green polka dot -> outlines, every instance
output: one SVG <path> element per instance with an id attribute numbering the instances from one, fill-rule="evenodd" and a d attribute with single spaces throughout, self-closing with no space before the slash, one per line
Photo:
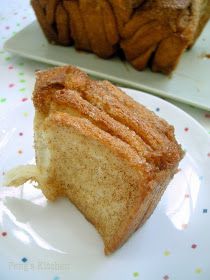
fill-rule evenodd
<path id="1" fill-rule="evenodd" d="M 24 83 L 27 82 L 23 79 L 19 80 L 20 83 Z"/>
<path id="2" fill-rule="evenodd" d="M 20 87 L 19 92 L 25 92 L 26 89 L 25 88 L 21 88 Z"/>
<path id="3" fill-rule="evenodd" d="M 0 103 L 2 103 L 6 102 L 6 98 L 0 98 Z"/>
<path id="4" fill-rule="evenodd" d="M 23 62 L 19 62 L 18 64 L 19 66 L 23 66 L 25 64 Z"/>
<path id="5" fill-rule="evenodd" d="M 25 73 L 21 72 L 17 74 L 20 76 L 23 76 L 24 74 Z"/>
<path id="6" fill-rule="evenodd" d="M 28 117 L 28 112 L 24 112 L 23 115 L 24 117 Z"/>
<path id="7" fill-rule="evenodd" d="M 133 277 L 138 277 L 139 275 L 139 273 L 137 272 L 133 272 Z"/>
<path id="8" fill-rule="evenodd" d="M 10 58 L 9 56 L 5 58 L 6 61 L 10 61 L 11 60 L 11 56 Z"/>
<path id="9" fill-rule="evenodd" d="M 20 23 L 17 23 L 16 26 L 20 26 Z"/>

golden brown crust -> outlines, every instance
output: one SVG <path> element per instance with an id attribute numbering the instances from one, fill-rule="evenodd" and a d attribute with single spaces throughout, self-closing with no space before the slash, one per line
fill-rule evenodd
<path id="1" fill-rule="evenodd" d="M 52 26 L 49 24 L 46 18 L 45 13 L 43 9 L 38 0 L 31 0 L 31 4 L 34 10 L 39 23 L 42 28 L 43 31 L 45 35 L 49 42 L 53 42 L 54 43 L 58 42 L 58 38 L 56 33 Z"/>
<path id="2" fill-rule="evenodd" d="M 166 74 L 171 73 L 171 71 L 175 68 L 178 63 L 179 59 L 181 55 L 185 50 L 187 46 L 187 42 L 181 38 L 175 35 L 172 36 L 167 38 L 162 41 L 159 45 L 155 54 L 152 68 L 154 72 L 159 72 L 161 71 Z M 170 52 L 167 51 L 170 49 Z M 173 47 L 176 46 L 175 48 Z"/>
<path id="3" fill-rule="evenodd" d="M 148 161 L 156 164 L 160 169 L 171 166 L 181 158 L 182 154 L 180 147 L 175 140 L 173 127 L 171 126 L 144 107 L 136 102 L 121 91 L 106 81 L 95 81 L 88 78 L 88 76 L 78 69 L 73 67 L 67 66 L 37 73 L 37 80 L 34 93 L 34 103 L 36 108 L 44 113 L 48 113 L 52 100 L 58 102 L 63 102 L 63 106 L 75 106 L 79 106 L 79 101 L 83 102 L 83 107 L 77 108 L 80 113 L 84 113 L 84 104 L 89 107 L 89 115 L 93 114 L 96 121 L 96 112 L 104 111 L 104 118 L 102 124 L 102 119 L 97 119 L 98 126 L 104 126 L 106 121 L 106 128 L 122 138 L 124 142 L 126 138 L 125 135 L 130 133 L 127 137 L 134 146 L 137 151 L 141 152 L 141 146 L 147 151 L 153 151 L 144 155 Z M 77 101 L 74 105 L 72 100 L 76 98 L 68 89 L 75 90 L 81 98 L 77 97 Z M 114 128 L 111 125 L 112 120 L 116 124 Z M 62 97 L 57 91 L 62 89 Z M 124 131 L 122 136 L 121 127 Z M 59 94 L 60 98 L 56 98 Z M 131 136 L 132 133 L 135 137 Z"/>
<path id="4" fill-rule="evenodd" d="M 68 15 L 66 11 L 61 3 L 60 2 L 57 6 L 56 10 L 56 14 L 55 14 L 57 30 L 58 34 L 58 38 L 59 42 L 63 45 L 68 45 L 72 42 L 71 39 L 71 34 L 69 28 L 69 22 Z"/>
<path id="5" fill-rule="evenodd" d="M 107 58 L 114 54 L 115 50 L 111 44 L 109 42 L 106 35 L 103 20 L 103 14 L 102 9 L 104 8 L 102 5 L 101 1 L 84 0 L 80 0 L 79 2 L 79 6 L 81 13 L 82 17 L 84 21 L 85 28 L 87 32 L 87 36 L 89 40 L 91 48 L 91 50 L 99 56 L 105 58 Z"/>
<path id="6" fill-rule="evenodd" d="M 136 69 L 138 70 L 142 70 L 146 68 L 148 64 L 148 62 L 151 56 L 154 52 L 156 50 L 157 44 L 153 45 L 147 50 L 139 56 L 131 61 L 132 66 Z"/>
<path id="7" fill-rule="evenodd" d="M 90 103 L 83 99 L 77 91 L 67 90 L 62 90 L 60 91 L 56 91 L 52 99 L 51 106 L 51 110 L 54 110 L 70 112 L 72 113 L 72 109 L 76 111 L 78 115 L 84 116 L 89 119 L 96 125 L 102 129 L 102 130 L 106 131 L 110 134 L 115 136 L 121 139 L 132 146 L 138 153 L 142 155 L 147 153 L 152 152 L 150 147 L 144 143 L 140 137 L 134 132 L 124 125 L 110 117 L 106 112 L 102 111 Z"/>
<path id="8" fill-rule="evenodd" d="M 159 130 L 163 133 L 167 135 L 167 137 L 174 137 L 174 131 L 173 127 L 169 125 L 166 121 L 162 119 L 157 117 L 153 112 L 149 111 L 146 107 L 141 104 L 137 102 L 127 95 L 125 95 L 123 91 L 119 88 L 115 86 L 108 81 L 103 81 L 102 83 L 98 82 L 105 90 L 111 91 L 112 95 L 116 97 L 122 104 L 131 110 L 134 111 L 139 114 L 144 114 L 144 118 L 153 124 L 157 130 Z"/>
<path id="9" fill-rule="evenodd" d="M 49 0 L 39 0 L 39 2 L 41 6 L 41 7 L 45 9 L 47 5 L 48 1 Z"/>
<path id="10" fill-rule="evenodd" d="M 84 20 L 82 17 L 81 12 L 79 8 L 79 4 L 78 1 L 74 0 L 69 1 L 65 0 L 64 1 L 63 3 L 65 8 L 69 15 L 70 23 L 70 27 L 72 35 L 72 37 L 74 40 L 75 45 L 76 49 L 80 50 L 84 50 L 88 51 L 91 50 L 90 45 L 89 38 L 88 40 L 87 32 L 85 27 Z"/>
<path id="11" fill-rule="evenodd" d="M 113 46 L 117 44 L 119 40 L 119 33 L 117 25 L 116 20 L 113 13 L 110 5 L 108 1 L 106 0 L 102 0 L 101 3 L 101 7 L 103 18 L 103 25 L 105 32 L 106 37 L 109 43 Z"/>
<path id="12" fill-rule="evenodd" d="M 46 19 L 47 21 L 50 25 L 54 23 L 55 21 L 55 13 L 56 7 L 59 1 L 60 0 L 51 0 L 47 2 L 46 9 Z"/>
<path id="13" fill-rule="evenodd" d="M 107 91 L 101 86 L 101 82 L 94 82 L 89 85 L 87 90 L 83 93 L 83 97 L 93 104 L 95 106 L 107 112 L 112 118 L 125 125 L 132 130 L 139 136 L 140 136 L 145 143 L 150 146 L 152 150 L 163 155 L 162 159 L 158 164 L 158 159 L 156 163 L 164 168 L 169 164 L 171 164 L 179 158 L 180 148 L 177 144 L 174 137 L 170 138 L 167 134 L 164 135 L 157 127 L 154 122 L 154 118 L 160 119 L 152 114 L 152 113 L 147 110 L 148 114 L 145 114 L 145 110 L 142 110 L 142 107 L 135 111 L 130 107 L 123 103 L 120 98 L 118 98 L 112 93 L 115 91 Z M 168 131 L 171 131 L 171 127 L 167 124 Z M 149 114 L 151 118 L 145 117 Z M 122 91 L 120 95 L 124 95 Z M 138 107 L 134 101 L 132 102 Z"/>

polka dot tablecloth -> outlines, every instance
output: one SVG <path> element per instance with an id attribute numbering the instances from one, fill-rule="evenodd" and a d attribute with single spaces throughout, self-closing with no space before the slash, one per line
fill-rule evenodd
<path id="1" fill-rule="evenodd" d="M 1 1 L 0 6 L 0 154 L 1 172 L 0 183 L 2 182 L 5 171 L 13 166 L 7 166 L 6 163 L 9 157 L 15 157 L 14 165 L 22 163 L 31 163 L 31 155 L 27 152 L 32 149 L 33 141 L 33 132 L 27 128 L 32 125 L 33 117 L 33 108 L 31 99 L 34 83 L 34 75 L 35 71 L 50 67 L 49 65 L 29 60 L 4 51 L 3 46 L 5 41 L 30 23 L 34 20 L 34 14 L 31 8 L 28 0 L 15 1 L 15 0 Z M 8 247 L 4 250 L 0 247 L 0 279 L 4 280 L 17 279 L 36 279 L 67 280 L 66 276 L 62 276 L 62 270 L 70 271 L 74 265 L 74 260 L 66 264 L 65 251 L 65 245 L 62 252 L 58 252 L 54 243 L 51 247 L 42 240 L 30 225 L 30 216 L 24 221 L 20 220 L 16 221 L 16 217 L 13 213 L 6 213 L 18 228 L 14 230 L 14 233 L 19 240 L 30 247 L 31 252 L 36 249 L 31 245 L 28 235 L 23 232 L 29 232 L 44 251 L 51 250 L 55 256 L 57 252 L 62 255 L 56 263 L 53 258 L 48 260 L 42 250 L 39 251 L 41 261 L 33 262 L 32 255 L 28 254 L 21 246 L 14 246 L 14 241 L 10 233 L 7 229 L 11 227 L 10 222 L 3 223 L 1 213 L 0 216 L 0 242 L 8 242 Z M 155 255 L 157 264 L 160 258 L 164 264 L 164 269 L 157 270 L 157 279 L 163 280 L 206 279 L 210 279 L 210 271 L 206 272 L 207 270 L 203 264 L 202 254 L 205 252 L 209 254 L 210 250 L 209 244 L 205 247 L 200 237 L 190 236 L 189 240 L 182 243 L 183 251 L 187 258 L 188 254 L 192 256 L 201 256 L 200 260 L 192 263 L 189 274 L 193 278 L 177 278 L 168 268 L 172 267 L 172 261 L 175 254 L 179 263 L 179 255 L 175 249 L 171 250 L 171 244 L 165 242 L 163 246 L 160 245 L 159 255 Z M 46 221 L 53 211 L 56 220 L 69 219 L 67 214 L 62 212 L 63 206 L 59 209 L 59 202 L 54 206 L 48 205 L 51 212 L 44 213 L 37 205 L 46 205 L 46 201 L 42 194 L 34 188 L 29 186 L 30 196 L 34 203 L 32 209 L 28 206 L 28 201 L 23 198 L 25 194 L 24 190 L 14 189 L 11 196 L 17 197 L 21 196 L 24 202 L 20 203 L 17 201 L 14 207 L 16 216 L 24 207 L 33 215 L 38 212 L 41 220 L 42 214 Z M 173 101 L 169 101 L 186 112 L 198 121 L 210 135 L 210 112 L 201 110 L 196 108 Z M 138 266 L 138 262 L 135 263 L 125 278 L 123 267 L 119 273 L 119 279 L 131 279 L 148 280 L 142 273 Z M 192 195 L 188 188 L 188 183 L 196 185 L 199 181 L 201 183 L 207 178 L 203 178 L 202 171 L 198 171 L 199 177 L 193 178 L 193 182 L 187 182 L 186 192 L 182 194 L 183 201 L 183 205 L 191 201 Z M 209 207 L 210 201 L 206 200 L 205 204 L 200 203 L 198 214 L 204 225 L 205 219 L 209 218 Z M 190 134 L 192 130 L 189 123 L 185 122 L 183 125 L 181 134 L 189 141 L 197 137 L 197 134 Z M 203 150 L 203 156 L 210 171 L 210 146 L 196 148 Z M 120 260 L 113 264 L 108 257 L 104 260 L 106 269 L 111 271 L 115 266 L 120 266 Z M 2 149 L 9 142 L 13 143 L 10 155 L 1 154 Z M 59 232 L 59 225 L 53 223 L 53 221 L 48 221 L 50 229 L 57 233 Z M 184 230 L 188 230 L 188 225 L 183 218 L 183 223 L 177 226 Z M 97 277 L 92 267 L 88 267 L 90 273 L 95 280 Z M 145 267 L 148 267 L 148 271 L 153 269 L 150 264 L 141 260 Z M 158 114 L 162 114 L 160 106 L 152 108 Z M 85 221 L 79 216 L 78 216 L 78 228 Z M 20 278 L 15 278 L 15 271 L 22 272 Z M 77 215 L 73 206 L 64 206 L 71 207 L 69 211 Z M 83 265 L 77 269 L 82 276 Z M 94 235 L 94 229 L 88 229 L 88 233 Z M 179 269 L 184 271 L 184 264 L 180 263 Z M 144 229 L 142 235 L 151 228 L 149 222 L 147 230 Z M 150 255 L 151 263 L 154 263 L 154 256 Z M 84 266 L 87 260 L 82 258 L 81 262 Z M 14 258 L 11 258 L 11 253 L 14 249 L 15 247 Z M 124 257 L 129 264 L 130 261 L 125 253 Z M 12 127 L 13 123 L 15 127 L 8 132 L 8 127 Z M 199 162 L 200 158 L 196 153 L 196 158 Z M 90 246 L 94 244 L 95 240 L 92 240 Z M 155 231 L 154 238 L 158 238 Z M 95 254 L 89 258 L 96 258 Z M 100 263 L 96 261 L 98 267 L 100 267 Z M 61 219 L 56 214 L 60 213 Z M 178 235 L 177 242 L 181 239 Z M 75 236 L 79 233 L 75 230 Z M 23 231 L 18 230 L 21 226 Z M 0 190 L 0 201 L 2 199 Z M 195 229 L 196 233 L 200 229 Z M 179 173 L 182 174 L 181 168 Z M 133 238 L 130 243 L 133 246 L 132 242 Z M 92 279 L 91 276 L 87 279 Z"/>

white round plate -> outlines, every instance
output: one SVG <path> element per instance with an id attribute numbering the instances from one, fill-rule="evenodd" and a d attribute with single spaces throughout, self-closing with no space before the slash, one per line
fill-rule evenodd
<path id="1" fill-rule="evenodd" d="M 132 235 L 126 244 L 110 257 L 104 256 L 102 240 L 94 228 L 67 199 L 60 199 L 55 202 L 48 202 L 39 190 L 28 183 L 19 188 L 8 188 L 1 186 L 0 193 L 0 279 L 61 280 L 105 280 L 109 279 L 118 280 L 130 280 L 134 279 L 145 280 L 159 280 L 209 279 L 210 275 L 210 217 L 210 138 L 200 125 L 188 115 L 176 107 L 161 99 L 135 90 L 125 89 L 128 94 L 164 118 L 175 127 L 176 137 L 186 151 L 186 155 L 180 164 L 180 168 L 168 187 L 156 209 L 144 226 Z M 33 137 L 33 103 L 29 100 L 9 108 L 0 120 L 1 127 L 0 134 L 0 171 L 2 175 L 8 170 L 17 165 L 30 163 L 34 162 Z M 1 176 L 1 185 L 3 181 L 3 176 Z"/>

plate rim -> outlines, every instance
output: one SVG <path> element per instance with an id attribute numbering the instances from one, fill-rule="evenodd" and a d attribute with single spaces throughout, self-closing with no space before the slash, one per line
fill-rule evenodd
<path id="1" fill-rule="evenodd" d="M 141 84 L 143 83 L 138 84 L 134 81 L 132 81 L 126 80 L 126 82 L 122 79 L 119 77 L 114 76 L 114 77 L 106 73 L 102 73 L 85 67 L 81 67 L 76 65 L 75 66 L 93 76 L 99 78 L 107 79 L 113 82 L 118 83 L 123 87 L 130 87 L 137 90 L 144 91 L 155 96 L 159 96 L 164 98 L 168 98 L 168 99 L 177 101 L 181 103 L 186 104 L 193 107 L 205 110 L 210 111 L 210 106 L 205 105 L 205 103 L 202 104 L 194 102 L 193 100 L 185 98 L 186 97 L 180 97 L 174 94 L 170 95 L 167 91 L 159 89 L 154 87 L 150 87 L 147 85 Z M 3 49 L 10 52 L 22 57 L 38 62 L 56 66 L 61 66 L 68 65 L 68 64 L 43 57 L 40 60 L 39 56 L 19 51 L 17 51 L 13 48 L 10 46 L 12 41 L 28 28 L 33 25 L 38 24 L 37 20 L 34 20 L 14 35 L 7 40 L 6 41 L 3 46 Z M 47 42 L 46 38 L 44 37 L 45 41 Z M 126 64 L 130 65 L 127 61 Z M 89 53 L 93 55 L 95 54 L 91 53 Z M 161 73 L 156 73 L 157 75 Z"/>

